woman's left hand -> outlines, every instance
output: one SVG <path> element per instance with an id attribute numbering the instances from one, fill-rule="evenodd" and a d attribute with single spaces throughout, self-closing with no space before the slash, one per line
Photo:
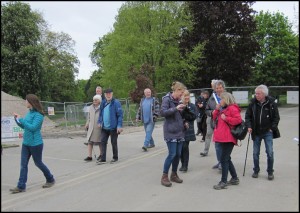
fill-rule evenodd
<path id="1" fill-rule="evenodd" d="M 221 119 L 224 120 L 226 119 L 226 116 L 223 112 L 221 115 Z"/>
<path id="2" fill-rule="evenodd" d="M 14 114 L 14 118 L 17 118 L 15 119 L 20 118 L 20 115 L 16 113 L 12 113 Z"/>
<path id="3" fill-rule="evenodd" d="M 184 125 L 187 130 L 189 127 L 189 123 L 187 122 L 185 122 Z"/>

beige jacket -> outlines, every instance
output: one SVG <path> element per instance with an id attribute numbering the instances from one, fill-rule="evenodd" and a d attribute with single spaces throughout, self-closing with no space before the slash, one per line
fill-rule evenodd
<path id="1" fill-rule="evenodd" d="M 96 142 L 100 142 L 101 130 L 102 129 L 97 126 L 97 122 L 99 117 L 100 111 L 100 107 L 99 107 L 95 109 L 94 105 L 93 104 L 89 106 L 89 112 L 87 118 L 86 126 L 88 126 L 87 139 L 89 141 Z"/>

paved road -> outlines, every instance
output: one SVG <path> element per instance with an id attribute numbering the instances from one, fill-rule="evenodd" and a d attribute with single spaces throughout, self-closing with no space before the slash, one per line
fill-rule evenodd
<path id="1" fill-rule="evenodd" d="M 240 184 L 236 186 L 230 186 L 224 190 L 214 190 L 213 185 L 219 182 L 221 175 L 219 171 L 213 170 L 212 166 L 216 163 L 215 149 L 213 143 L 207 157 L 200 157 L 199 153 L 203 150 L 204 144 L 200 142 L 200 137 L 190 144 L 190 160 L 188 173 L 178 173 L 183 180 L 182 184 L 173 183 L 172 187 L 167 188 L 160 184 L 163 163 L 167 154 L 166 146 L 163 140 L 161 123 L 157 125 L 153 135 L 157 146 L 147 152 L 142 152 L 142 146 L 144 135 L 143 131 L 125 134 L 121 134 L 119 138 L 119 162 L 115 164 L 96 165 L 95 160 L 87 163 L 83 161 L 87 153 L 87 148 L 83 143 L 86 139 L 81 136 L 51 139 L 45 138 L 44 155 L 44 161 L 55 176 L 57 182 L 54 187 L 47 189 L 41 187 L 45 181 L 42 174 L 31 160 L 29 166 L 29 172 L 27 189 L 26 193 L 10 194 L 9 188 L 15 187 L 19 176 L 20 152 L 20 147 L 5 149 L 1 159 L 1 211 L 137 211 L 251 211 L 299 211 L 299 144 L 292 139 L 299 136 L 299 107 L 292 108 L 280 108 L 281 121 L 279 126 L 282 137 L 274 141 L 274 151 L 275 157 L 274 170 L 275 179 L 271 181 L 267 180 L 266 163 L 266 155 L 262 145 L 261 158 L 261 171 L 258 179 L 252 178 L 252 142 L 250 142 L 245 176 L 242 176 L 247 146 L 247 140 L 243 141 L 243 146 L 234 148 L 232 158 L 240 178 Z M 108 145 L 107 161 L 112 157 L 111 145 Z M 98 150 L 94 149 L 98 155 Z"/>

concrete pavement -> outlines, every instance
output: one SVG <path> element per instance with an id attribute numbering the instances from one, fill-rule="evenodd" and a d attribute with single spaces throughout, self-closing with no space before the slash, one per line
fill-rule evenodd
<path id="1" fill-rule="evenodd" d="M 8 189 L 16 186 L 19 176 L 20 153 L 21 147 L 4 149 L 1 159 L 1 211 L 138 211 L 236 211 L 299 211 L 299 144 L 292 139 L 299 136 L 299 107 L 279 108 L 281 118 L 279 126 L 281 138 L 274 140 L 274 171 L 275 178 L 272 182 L 267 179 L 267 161 L 264 146 L 262 142 L 260 161 L 261 171 L 258 179 L 251 178 L 253 165 L 252 156 L 252 141 L 250 140 L 245 176 L 242 175 L 244 166 L 248 135 L 241 147 L 234 147 L 232 159 L 240 179 L 240 184 L 236 186 L 230 186 L 223 190 L 214 190 L 212 186 L 219 182 L 221 177 L 220 171 L 211 169 L 216 162 L 214 144 L 211 145 L 208 157 L 202 157 L 198 154 L 204 149 L 204 143 L 199 142 L 202 137 L 197 136 L 197 141 L 190 143 L 190 156 L 189 169 L 187 173 L 182 173 L 178 171 L 179 177 L 183 179 L 183 184 L 173 183 L 172 187 L 164 187 L 160 183 L 164 161 L 167 155 L 167 148 L 163 140 L 162 123 L 156 125 L 153 135 L 156 146 L 147 152 L 142 151 L 143 140 L 145 134 L 143 130 L 136 132 L 128 132 L 119 136 L 118 144 L 119 148 L 119 162 L 112 164 L 96 165 L 94 158 L 92 162 L 84 162 L 83 160 L 87 155 L 87 148 L 83 143 L 86 139 L 82 136 L 51 138 L 44 138 L 44 146 L 43 161 L 49 168 L 56 178 L 56 184 L 51 188 L 43 190 L 42 185 L 45 181 L 42 173 L 30 159 L 27 187 L 26 193 L 11 194 Z M 108 144 L 107 161 L 111 161 L 112 155 L 111 144 Z M 99 148 L 94 147 L 97 157 L 99 153 Z M 22 143 L 18 141 L 13 143 Z"/>

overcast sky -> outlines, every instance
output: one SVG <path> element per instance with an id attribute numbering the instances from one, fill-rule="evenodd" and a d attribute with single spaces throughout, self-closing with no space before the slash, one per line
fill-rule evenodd
<path id="1" fill-rule="evenodd" d="M 29 3 L 32 10 L 37 10 L 41 12 L 45 20 L 49 25 L 51 31 L 68 33 L 76 43 L 75 50 L 80 61 L 80 65 L 78 79 L 89 79 L 92 73 L 97 67 L 93 65 L 89 57 L 89 55 L 93 48 L 93 44 L 101 37 L 111 31 L 112 31 L 114 22 L 120 8 L 124 1 L 111 1 L 107 2 L 101 1 L 102 2 L 92 1 L 70 2 L 48 1 L 41 2 L 37 1 L 25 1 L 25 3 Z M 257 11 L 282 12 L 286 16 L 287 16 L 290 22 L 295 22 L 295 16 L 299 16 L 299 1 L 282 1 L 270 2 L 258 1 L 251 7 Z M 296 9 L 297 14 L 294 13 Z"/>

